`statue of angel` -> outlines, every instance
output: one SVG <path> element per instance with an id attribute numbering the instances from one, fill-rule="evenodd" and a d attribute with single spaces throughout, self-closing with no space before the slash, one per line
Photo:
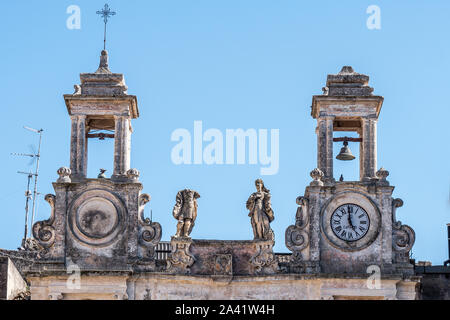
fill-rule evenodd
<path id="1" fill-rule="evenodd" d="M 255 182 L 257 192 L 252 194 L 247 201 L 246 206 L 249 211 L 248 217 L 251 217 L 251 222 L 253 230 L 255 240 L 274 240 L 274 235 L 272 229 L 270 228 L 270 224 L 274 219 L 274 214 L 271 205 L 271 197 L 270 190 L 265 188 L 264 183 L 262 179 L 257 179 Z"/>
<path id="2" fill-rule="evenodd" d="M 176 198 L 176 203 L 173 209 L 173 214 L 174 218 L 178 220 L 177 229 L 175 237 L 189 237 L 190 234 L 194 226 L 197 215 L 197 199 L 201 197 L 198 192 L 189 189 L 185 189 L 178 192 Z"/>

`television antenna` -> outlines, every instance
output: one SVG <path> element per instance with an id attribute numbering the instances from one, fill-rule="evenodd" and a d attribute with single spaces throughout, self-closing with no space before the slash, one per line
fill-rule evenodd
<path id="1" fill-rule="evenodd" d="M 22 241 L 22 247 L 26 246 L 25 245 L 26 240 L 28 237 L 28 229 L 29 201 L 32 198 L 30 188 L 30 183 L 32 178 L 34 174 L 30 172 L 25 172 L 19 171 L 16 173 L 28 175 L 27 176 L 27 188 L 25 192 L 26 201 L 25 206 L 25 224 L 24 237 Z"/>
<path id="2" fill-rule="evenodd" d="M 28 185 L 26 195 L 26 217 L 25 224 L 26 222 L 25 231 L 25 240 L 28 232 L 28 203 L 31 197 L 32 200 L 31 219 L 31 226 L 33 225 L 36 213 L 36 201 L 39 194 L 38 189 L 39 163 L 43 129 L 38 130 L 25 126 L 23 128 L 32 132 L 39 134 L 39 142 L 37 152 L 32 144 L 30 147 L 30 153 L 12 153 L 12 155 L 19 156 L 28 157 L 32 158 L 28 165 L 36 164 L 34 173 L 29 172 L 25 172 L 19 171 L 18 173 L 28 175 Z M 34 182 L 33 193 L 32 197 L 29 189 L 30 181 L 34 176 Z"/>

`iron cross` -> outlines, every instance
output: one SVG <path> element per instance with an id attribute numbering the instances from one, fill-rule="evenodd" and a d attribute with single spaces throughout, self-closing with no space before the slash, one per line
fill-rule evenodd
<path id="1" fill-rule="evenodd" d="M 108 20 L 108 18 L 115 15 L 117 13 L 111 10 L 108 5 L 109 4 L 105 4 L 104 8 L 100 11 L 97 11 L 96 13 L 102 16 L 104 21 L 104 50 L 106 50 L 106 28 Z"/>

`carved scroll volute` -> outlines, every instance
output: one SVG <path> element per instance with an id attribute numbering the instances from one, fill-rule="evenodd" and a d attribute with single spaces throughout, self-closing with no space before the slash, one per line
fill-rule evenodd
<path id="1" fill-rule="evenodd" d="M 393 234 L 393 249 L 396 253 L 395 258 L 396 262 L 409 262 L 409 253 L 413 246 L 415 242 L 415 232 L 410 226 L 406 225 L 402 225 L 401 221 L 396 221 L 396 209 L 403 206 L 403 201 L 398 198 L 392 200 L 392 212 L 393 226 L 392 230 Z"/>
<path id="2" fill-rule="evenodd" d="M 307 198 L 302 196 L 296 198 L 296 203 L 300 206 L 297 208 L 296 219 L 296 224 L 288 227 L 285 234 L 285 241 L 287 248 L 293 252 L 293 260 L 298 261 L 302 260 L 302 256 L 301 251 L 305 250 L 309 245 L 309 202 Z"/>
<path id="3" fill-rule="evenodd" d="M 140 245 L 145 247 L 148 249 L 146 253 L 146 258 L 153 258 L 155 254 L 155 247 L 160 241 L 162 234 L 161 226 L 158 222 L 154 222 L 149 219 L 144 217 L 144 210 L 145 206 L 151 199 L 150 195 L 144 193 L 139 196 L 139 213 L 138 217 L 139 223 L 139 241 Z"/>
<path id="4" fill-rule="evenodd" d="M 34 224 L 32 228 L 33 233 L 33 237 L 37 240 L 40 245 L 45 248 L 50 248 L 54 244 L 55 240 L 55 229 L 53 225 L 55 218 L 55 205 L 56 199 L 55 195 L 51 194 L 46 194 L 45 199 L 49 204 L 51 208 L 51 214 L 49 219 L 43 221 L 39 221 Z"/>
<path id="5" fill-rule="evenodd" d="M 403 206 L 403 200 L 399 198 L 396 198 L 392 200 L 392 216 L 393 228 L 398 229 L 400 229 L 402 223 L 400 222 L 402 221 L 397 221 L 396 216 L 396 212 L 397 208 L 399 208 Z"/>
<path id="6" fill-rule="evenodd" d="M 413 229 L 407 225 L 400 225 L 402 226 L 398 229 L 394 229 L 393 232 L 393 247 L 395 251 L 400 252 L 409 252 L 412 248 L 414 244 L 415 240 L 415 233 Z"/>

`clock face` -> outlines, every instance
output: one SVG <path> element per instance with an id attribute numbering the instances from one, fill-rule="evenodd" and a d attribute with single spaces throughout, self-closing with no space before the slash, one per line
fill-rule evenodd
<path id="1" fill-rule="evenodd" d="M 342 240 L 347 241 L 356 241 L 364 237 L 367 233 L 369 229 L 370 224 L 370 220 L 368 215 L 366 211 L 361 207 L 355 204 L 348 203 L 340 206 L 332 213 L 330 222 L 332 230 L 337 237 Z"/>

